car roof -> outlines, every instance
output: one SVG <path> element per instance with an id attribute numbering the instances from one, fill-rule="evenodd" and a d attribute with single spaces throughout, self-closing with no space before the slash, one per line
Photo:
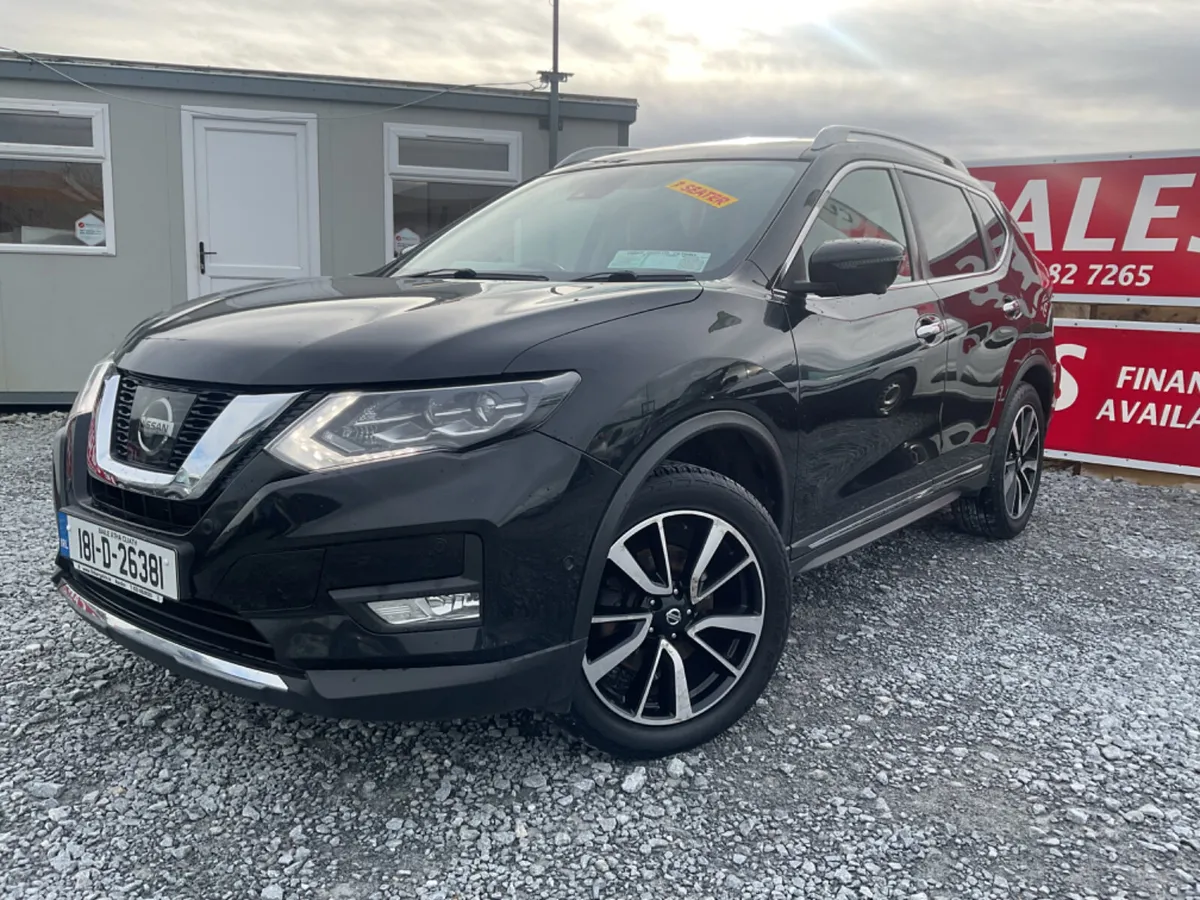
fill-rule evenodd
<path id="1" fill-rule="evenodd" d="M 963 163 L 942 151 L 903 137 L 872 129 L 838 125 L 822 128 L 814 138 L 786 137 L 751 137 L 676 144 L 643 149 L 635 148 L 603 147 L 587 148 L 570 155 L 558 164 L 557 169 L 662 162 L 678 162 L 726 159 L 770 159 L 811 161 L 827 153 L 848 161 L 858 158 L 869 158 L 912 165 L 951 176 L 969 183 L 976 181 Z"/>

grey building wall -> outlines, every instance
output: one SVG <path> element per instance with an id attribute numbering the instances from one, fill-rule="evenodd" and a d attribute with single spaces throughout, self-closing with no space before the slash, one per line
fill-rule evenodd
<path id="1" fill-rule="evenodd" d="M 547 169 L 548 133 L 535 116 L 421 107 L 372 113 L 373 105 L 322 100 L 153 89 L 128 86 L 107 89 L 128 100 L 104 96 L 72 84 L 0 78 L 0 98 L 101 103 L 108 105 L 113 187 L 112 203 L 116 256 L 0 253 L 0 403 L 65 397 L 76 391 L 93 363 L 116 344 L 137 321 L 187 299 L 184 226 L 182 105 L 317 114 L 318 121 L 318 158 L 322 274 L 368 271 L 386 261 L 384 123 L 438 125 L 521 131 L 523 179 Z M 628 122 L 567 118 L 560 133 L 560 156 L 588 146 L 628 144 Z"/>

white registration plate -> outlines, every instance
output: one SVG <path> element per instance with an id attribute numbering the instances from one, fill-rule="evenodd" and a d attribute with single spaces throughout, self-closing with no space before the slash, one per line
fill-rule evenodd
<path id="1" fill-rule="evenodd" d="M 81 572 L 160 603 L 163 598 L 179 599 L 176 553 L 173 549 L 59 512 L 60 545 L 68 557 Z"/>

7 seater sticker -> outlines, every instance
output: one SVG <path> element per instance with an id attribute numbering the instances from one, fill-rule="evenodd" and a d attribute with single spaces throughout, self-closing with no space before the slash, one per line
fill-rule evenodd
<path id="1" fill-rule="evenodd" d="M 666 186 L 667 188 L 692 197 L 715 208 L 723 208 L 737 202 L 738 198 L 706 185 L 687 179 L 680 179 Z"/>

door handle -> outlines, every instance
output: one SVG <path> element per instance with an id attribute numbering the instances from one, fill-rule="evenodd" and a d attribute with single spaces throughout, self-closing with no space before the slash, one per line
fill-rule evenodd
<path id="1" fill-rule="evenodd" d="M 201 275 L 206 273 L 206 259 L 207 255 L 216 255 L 216 251 L 206 251 L 204 241 L 199 241 L 199 266 Z"/>
<path id="2" fill-rule="evenodd" d="M 943 320 L 938 318 L 927 317 L 920 320 L 915 329 L 916 336 L 923 341 L 929 343 L 933 343 L 945 330 L 945 324 Z"/>
<path id="3" fill-rule="evenodd" d="M 1017 298 L 1011 297 L 1006 297 L 1001 308 L 1007 317 L 1011 318 L 1015 318 L 1019 316 L 1021 312 L 1021 307 L 1020 302 Z"/>

